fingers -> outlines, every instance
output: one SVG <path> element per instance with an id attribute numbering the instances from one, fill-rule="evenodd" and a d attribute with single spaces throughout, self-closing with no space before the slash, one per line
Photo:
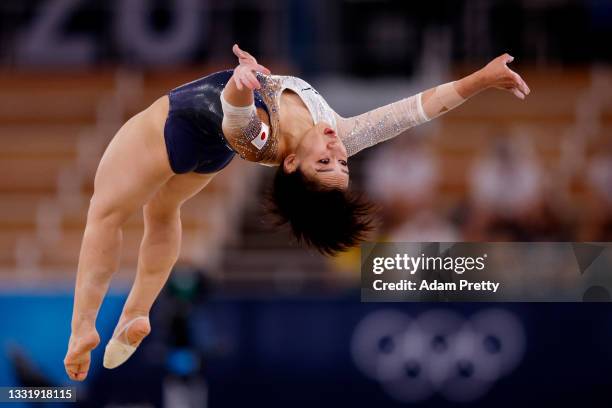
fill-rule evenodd
<path id="1" fill-rule="evenodd" d="M 514 72 L 515 71 L 510 70 L 510 76 L 514 84 L 524 95 L 528 95 L 530 92 L 530 90 L 526 83 L 521 77 L 521 76 Z"/>
<path id="2" fill-rule="evenodd" d="M 237 88 L 237 89 L 241 91 L 243 89 L 243 85 L 239 76 L 234 73 L 233 79 L 234 79 L 235 84 Z"/>
<path id="3" fill-rule="evenodd" d="M 256 78 L 252 71 L 247 71 L 246 73 L 246 77 L 250 86 L 250 89 L 258 89 L 261 87 L 259 82 Z"/>
<path id="4" fill-rule="evenodd" d="M 531 92 L 525 81 L 521 77 L 521 76 L 506 66 L 505 68 L 507 71 L 509 77 L 517 88 L 520 90 L 523 95 L 527 95 Z M 505 64 L 512 62 L 515 59 L 507 53 L 501 56 L 501 57 Z"/>
<path id="5" fill-rule="evenodd" d="M 242 66 L 246 66 L 252 71 L 258 71 L 263 73 L 267 75 L 271 75 L 271 71 L 266 67 L 260 64 L 258 64 L 255 58 L 247 52 L 242 50 L 237 44 L 234 44 L 232 48 L 233 53 L 239 60 L 239 64 Z M 242 89 L 242 86 L 246 86 L 252 89 L 256 88 L 260 88 L 259 83 L 253 75 L 244 74 L 240 79 L 240 84 L 237 80 L 236 83 L 238 89 Z"/>
<path id="6" fill-rule="evenodd" d="M 497 58 L 489 64 L 487 66 L 491 77 L 494 78 L 492 86 L 497 88 L 504 89 L 512 93 L 519 99 L 524 100 L 526 96 L 530 94 L 530 89 L 526 83 L 521 77 L 521 76 L 509 68 L 507 64 L 514 61 L 514 57 L 506 53 Z"/>
<path id="7" fill-rule="evenodd" d="M 236 86 L 239 91 L 241 91 L 245 88 L 250 88 L 243 73 L 237 72 L 239 70 L 235 70 L 234 73 L 234 79 Z"/>
<path id="8" fill-rule="evenodd" d="M 531 91 L 526 82 L 517 74 L 518 79 L 520 80 L 521 86 L 520 88 L 525 95 L 529 95 Z"/>
<path id="9" fill-rule="evenodd" d="M 235 43 L 232 48 L 234 55 L 238 57 L 240 65 L 250 66 L 251 71 L 258 71 L 263 73 L 267 75 L 271 75 L 271 71 L 266 67 L 262 65 L 257 63 L 256 59 L 250 54 L 248 52 L 244 51 Z M 254 80 L 257 84 L 253 83 L 249 77 L 249 79 L 243 78 L 242 84 L 247 86 L 247 83 L 258 88 L 260 87 L 258 81 Z"/>
<path id="10" fill-rule="evenodd" d="M 245 73 L 240 70 L 236 69 L 234 72 L 234 79 L 238 90 L 242 90 L 245 88 L 252 89 L 252 85 L 250 85 L 250 81 L 247 77 Z"/>
<path id="11" fill-rule="evenodd" d="M 239 58 L 243 57 L 244 55 L 244 51 L 241 50 L 237 44 L 234 44 L 232 48 L 232 50 L 235 56 Z"/>
<path id="12" fill-rule="evenodd" d="M 247 52 L 240 49 L 238 45 L 234 44 L 232 48 L 233 53 L 238 57 L 241 63 L 246 62 L 251 62 L 256 63 L 256 61 L 254 57 Z"/>
<path id="13" fill-rule="evenodd" d="M 257 67 L 257 71 L 259 71 L 267 75 L 270 75 L 271 73 L 271 71 L 266 67 L 262 65 L 258 64 Z"/>
<path id="14" fill-rule="evenodd" d="M 514 57 L 510 55 L 507 53 L 506 53 L 502 55 L 501 58 L 504 63 L 504 64 L 508 64 L 514 61 Z"/>
<path id="15" fill-rule="evenodd" d="M 518 98 L 522 100 L 526 99 L 525 98 L 525 94 L 520 90 L 516 88 L 512 88 L 508 90 L 512 93 Z"/>
<path id="16" fill-rule="evenodd" d="M 241 66 L 234 70 L 234 79 L 238 90 L 242 90 L 245 87 L 252 90 L 261 88 L 260 84 L 256 77 L 250 68 Z"/>

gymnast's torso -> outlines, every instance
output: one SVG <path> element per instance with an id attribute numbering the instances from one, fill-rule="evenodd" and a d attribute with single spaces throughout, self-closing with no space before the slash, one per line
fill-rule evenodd
<path id="1" fill-rule="evenodd" d="M 323 98 L 312 86 L 302 79 L 290 76 L 256 74 L 262 87 L 254 92 L 255 106 L 265 112 L 269 119 L 270 135 L 262 134 L 257 142 L 246 143 L 242 140 L 233 140 L 225 137 L 222 130 L 223 112 L 220 97 L 225 86 L 232 76 L 233 69 L 214 73 L 176 88 L 169 92 L 169 109 L 164 128 L 164 136 L 171 167 L 175 173 L 180 174 L 189 172 L 206 173 L 215 173 L 227 166 L 236 154 L 251 161 L 274 166 L 281 129 L 280 101 L 283 91 L 290 90 L 298 96 L 310 115 L 313 123 L 324 121 L 336 128 L 336 115 Z"/>

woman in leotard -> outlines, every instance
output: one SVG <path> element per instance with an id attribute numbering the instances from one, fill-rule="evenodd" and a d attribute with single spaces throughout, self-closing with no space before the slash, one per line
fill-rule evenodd
<path id="1" fill-rule="evenodd" d="M 238 154 L 245 160 L 277 167 L 271 195 L 272 211 L 288 224 L 298 239 L 326 254 L 332 254 L 357 244 L 372 226 L 371 205 L 350 191 L 348 158 L 361 150 L 394 137 L 414 126 L 424 123 L 461 104 L 467 99 L 488 88 L 506 89 L 522 100 L 530 91 L 521 77 L 506 66 L 513 58 L 507 54 L 500 56 L 478 71 L 457 81 L 447 83 L 355 117 L 343 118 L 336 114 L 316 90 L 300 78 L 273 75 L 250 55 L 235 45 L 233 51 L 240 61 L 236 69 L 215 73 L 175 89 L 129 120 L 116 134 L 104 153 L 97 170 L 79 258 L 72 321 L 72 331 L 64 364 L 70 379 L 81 381 L 86 378 L 90 363 L 90 352 L 101 341 L 94 325 L 113 272 L 118 269 L 123 224 L 136 211 L 143 209 L 145 230 L 140 249 L 136 277 L 113 335 L 105 350 L 104 367 L 114 368 L 126 361 L 150 330 L 148 314 L 179 255 L 181 235 L 180 209 L 182 204 L 197 193 Z"/>

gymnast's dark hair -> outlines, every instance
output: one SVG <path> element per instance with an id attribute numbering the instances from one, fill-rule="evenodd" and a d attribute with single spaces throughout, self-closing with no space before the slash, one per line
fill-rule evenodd
<path id="1" fill-rule="evenodd" d="M 325 187 L 307 178 L 299 169 L 291 173 L 287 173 L 281 164 L 276 172 L 271 190 L 268 194 L 268 211 L 276 216 L 278 225 L 288 224 L 292 232 L 299 242 L 315 248 L 320 252 L 326 255 L 334 255 L 355 246 L 367 238 L 368 233 L 376 227 L 375 206 L 360 194 L 336 188 Z"/>

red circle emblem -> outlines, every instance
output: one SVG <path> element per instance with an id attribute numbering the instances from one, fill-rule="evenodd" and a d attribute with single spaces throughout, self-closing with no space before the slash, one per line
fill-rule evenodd
<path id="1" fill-rule="evenodd" d="M 261 136 L 261 140 L 265 140 L 266 136 L 266 133 L 264 132 L 262 132 Z"/>

